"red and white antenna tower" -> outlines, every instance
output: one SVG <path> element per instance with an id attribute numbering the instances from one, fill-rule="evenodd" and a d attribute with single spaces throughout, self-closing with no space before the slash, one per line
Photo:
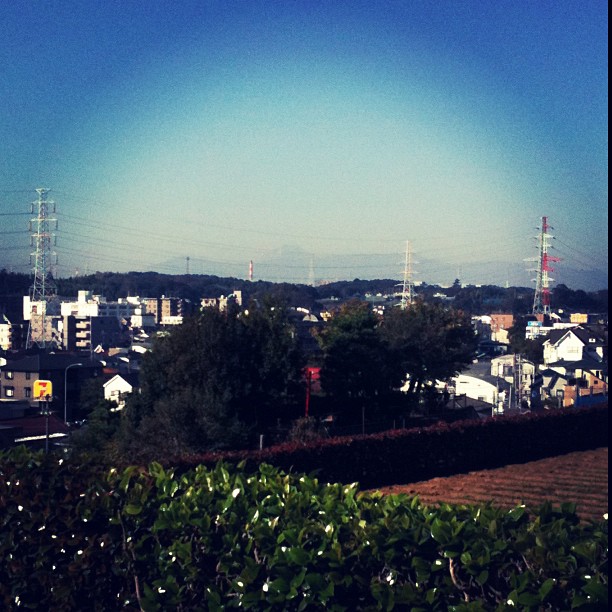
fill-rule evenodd
<path id="1" fill-rule="evenodd" d="M 532 313 L 535 315 L 543 315 L 548 316 L 551 314 L 550 301 L 550 282 L 555 280 L 548 275 L 555 270 L 549 264 L 560 261 L 559 257 L 555 257 L 548 254 L 548 250 L 551 246 L 549 240 L 554 237 L 547 231 L 553 229 L 548 223 L 546 215 L 542 219 L 542 223 L 539 235 L 537 236 L 539 253 L 538 262 L 537 275 L 535 279 L 536 285 Z"/>
<path id="2" fill-rule="evenodd" d="M 253 262 L 254 261 L 250 260 L 249 265 L 249 281 L 253 281 Z"/>

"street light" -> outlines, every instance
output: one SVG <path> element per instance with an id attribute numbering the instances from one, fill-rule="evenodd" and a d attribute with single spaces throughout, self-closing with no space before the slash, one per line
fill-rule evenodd
<path id="1" fill-rule="evenodd" d="M 65 369 L 65 374 L 64 397 L 64 422 L 67 426 L 67 376 L 68 370 L 72 367 L 77 367 L 85 365 L 81 363 L 74 363 L 69 365 Z"/>

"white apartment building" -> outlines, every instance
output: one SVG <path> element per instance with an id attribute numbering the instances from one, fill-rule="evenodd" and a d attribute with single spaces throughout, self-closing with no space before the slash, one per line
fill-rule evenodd
<path id="1" fill-rule="evenodd" d="M 132 299 L 124 299 L 120 298 L 117 302 L 108 302 L 105 297 L 91 294 L 92 292 L 84 290 L 79 290 L 77 302 L 61 302 L 61 316 L 68 316 L 87 317 L 110 316 L 115 316 L 117 319 L 130 317 L 139 304 Z"/>

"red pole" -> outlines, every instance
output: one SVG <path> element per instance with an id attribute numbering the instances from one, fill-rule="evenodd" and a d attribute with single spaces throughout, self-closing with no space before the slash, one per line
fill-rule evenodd
<path id="1" fill-rule="evenodd" d="M 307 388 L 306 392 L 305 413 L 305 417 L 308 418 L 309 414 L 309 408 L 311 388 L 312 370 L 309 368 L 307 368 L 306 375 Z"/>

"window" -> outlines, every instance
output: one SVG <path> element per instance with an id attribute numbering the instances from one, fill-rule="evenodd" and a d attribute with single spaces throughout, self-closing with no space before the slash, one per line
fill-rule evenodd
<path id="1" fill-rule="evenodd" d="M 4 387 L 4 393 L 5 397 L 14 397 L 14 388 L 12 387 Z"/>
<path id="2" fill-rule="evenodd" d="M 30 372 L 26 372 L 25 374 L 25 378 L 26 380 L 30 380 L 31 378 L 31 374 Z"/>
<path id="3" fill-rule="evenodd" d="M 24 394 L 25 398 L 30 398 L 31 396 L 31 388 L 29 387 L 25 387 L 24 390 Z"/>
<path id="4" fill-rule="evenodd" d="M 14 372 L 12 371 L 5 371 L 5 379 L 10 380 L 12 380 L 14 377 Z"/>

